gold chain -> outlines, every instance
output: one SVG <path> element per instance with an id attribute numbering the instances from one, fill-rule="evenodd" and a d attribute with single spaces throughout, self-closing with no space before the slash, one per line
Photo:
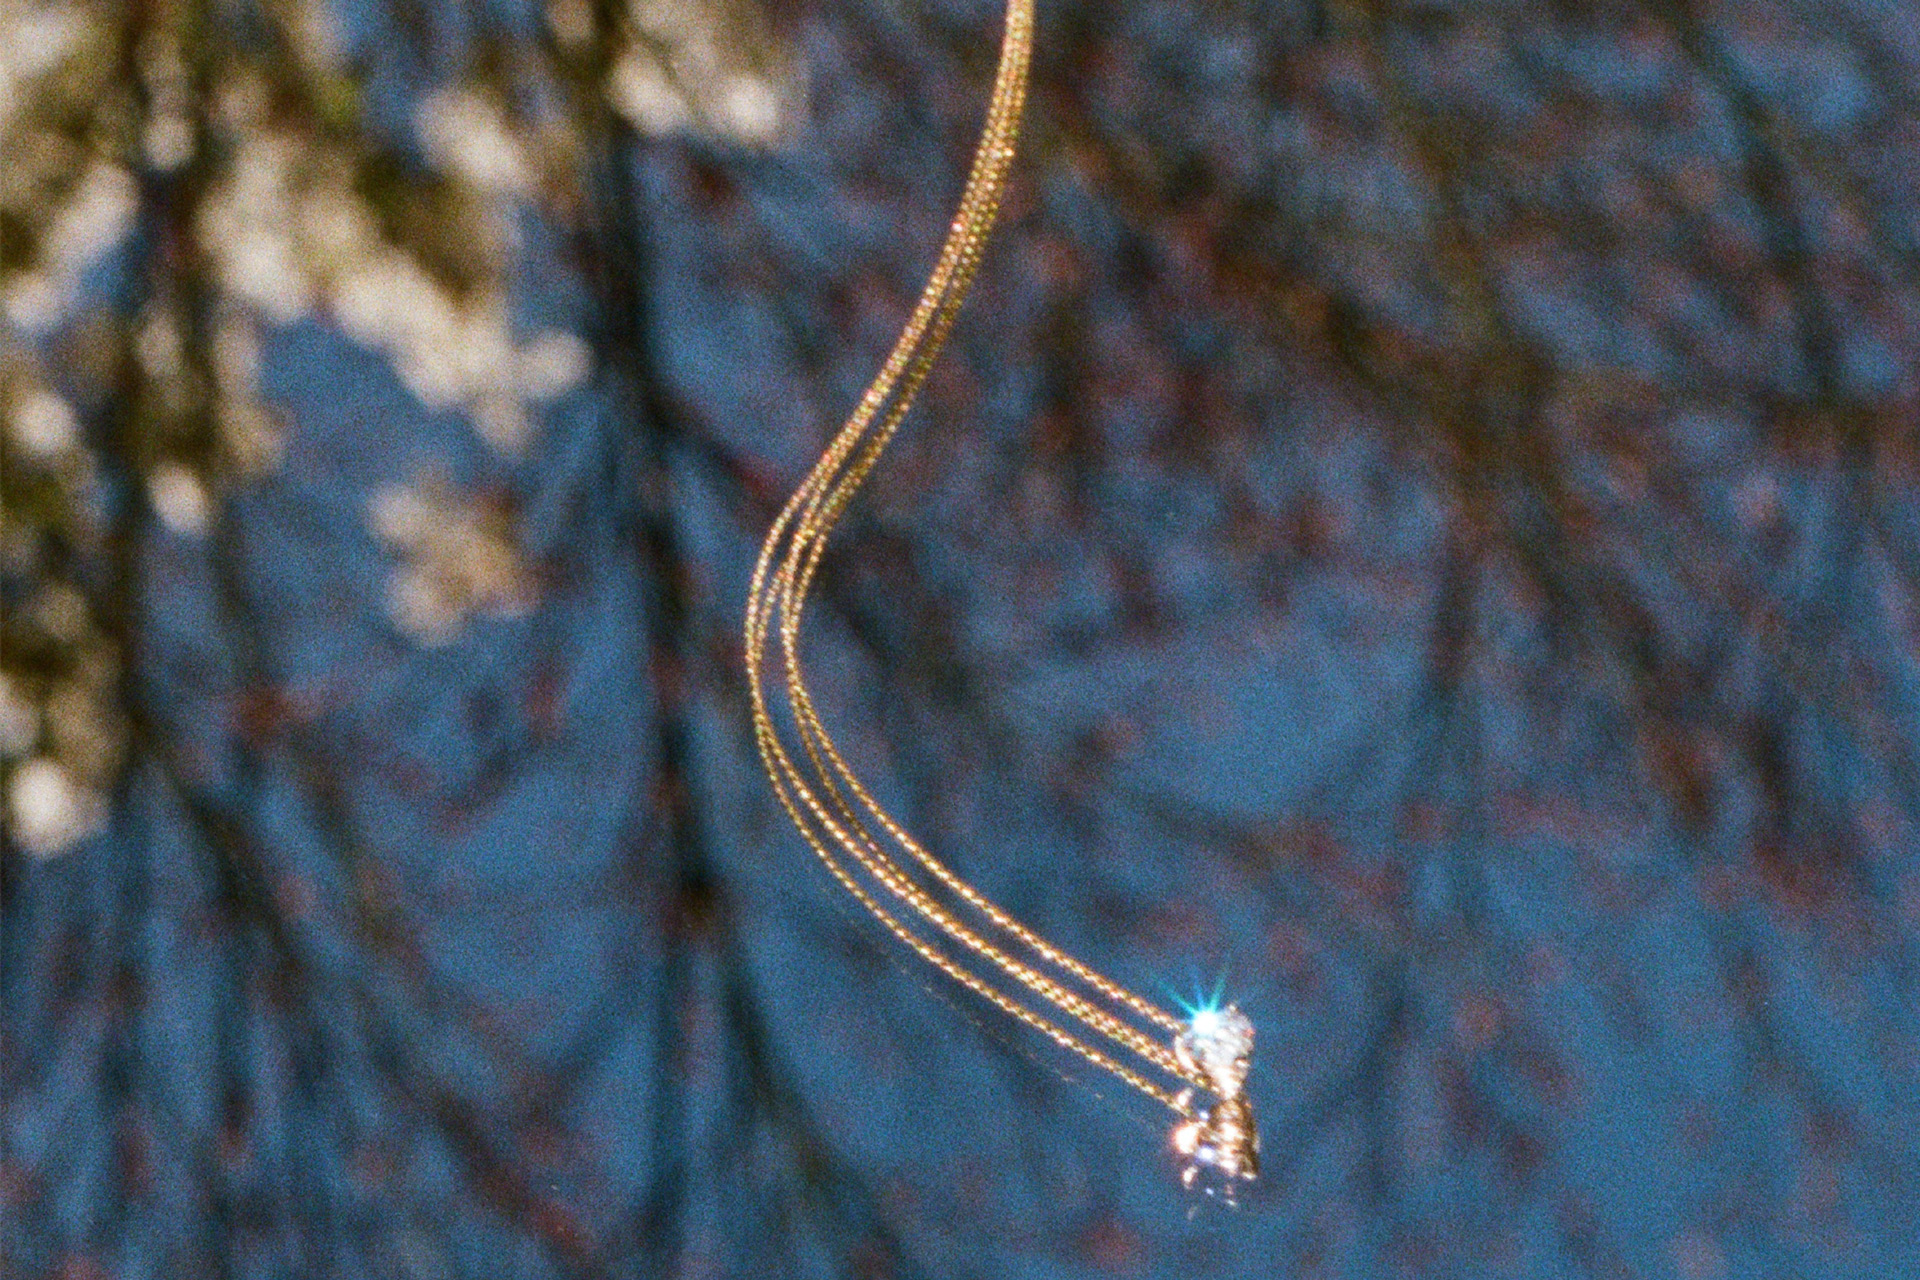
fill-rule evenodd
<path id="1" fill-rule="evenodd" d="M 776 796 L 836 881 L 916 954 L 989 1003 L 1178 1113 L 1190 1113 L 1188 1098 L 1116 1059 L 1086 1032 L 1130 1052 L 1165 1077 L 1205 1090 L 1210 1080 L 1130 1019 L 1175 1033 L 1187 1024 L 1042 939 L 968 884 L 911 836 L 861 783 L 827 733 L 803 679 L 798 637 L 805 603 L 829 536 L 904 418 L 944 343 L 976 271 L 1001 202 L 1015 150 L 1032 52 L 1033 0 L 1009 0 L 1000 57 L 987 115 L 955 218 L 924 290 L 888 358 L 843 427 L 776 519 L 763 545 L 753 574 L 745 623 L 745 646 L 756 738 Z M 789 708 L 808 769 L 804 770 L 775 727 L 763 675 L 770 635 L 777 633 Z M 1011 980 L 1012 993 L 969 967 L 890 910 L 854 871 L 855 866 L 916 918 Z M 876 828 L 937 884 L 985 919 L 985 929 L 971 926 L 928 890 L 881 841 Z M 1070 1016 L 1060 1021 L 1033 997 Z M 1007 948 L 1016 945 L 1032 955 L 1029 962 Z M 1070 988 L 1062 978 L 1077 981 L 1088 994 Z"/>

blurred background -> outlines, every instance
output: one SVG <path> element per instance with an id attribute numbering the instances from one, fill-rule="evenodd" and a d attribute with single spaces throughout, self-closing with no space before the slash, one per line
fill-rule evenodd
<path id="1" fill-rule="evenodd" d="M 0 777 L 0 1273 L 8 1277 L 1834 1277 L 1920 1274 L 1920 648 L 1920 24 L 1899 0 L 1047 2 L 1016 188 L 975 296 L 914 417 L 832 550 L 808 645 L 828 720 L 882 796 L 966 876 L 1101 969 L 1165 1002 L 1218 983 L 1255 1016 L 1267 1174 L 1238 1212 L 1190 1211 L 1158 1116 L 920 968 L 842 899 L 772 801 L 750 744 L 738 633 L 751 557 L 773 512 L 854 400 L 905 317 L 952 211 L 989 83 L 1001 15 L 988 0 L 5 0 L 0 5 Z"/>

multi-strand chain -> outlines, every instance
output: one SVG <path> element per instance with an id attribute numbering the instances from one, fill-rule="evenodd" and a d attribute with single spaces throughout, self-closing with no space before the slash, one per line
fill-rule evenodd
<path id="1" fill-rule="evenodd" d="M 777 797 L 835 880 L 913 952 L 1000 1010 L 1179 1114 L 1175 1143 L 1189 1159 L 1216 1166 L 1231 1179 L 1252 1176 L 1253 1127 L 1239 1091 L 1252 1032 L 1235 1010 L 1231 1043 L 1195 1035 L 1197 1027 L 1131 992 L 1039 937 L 954 873 L 890 816 L 854 773 L 826 731 L 803 679 L 798 637 L 804 606 L 829 536 L 905 416 L 946 338 L 975 273 L 1007 183 L 1024 103 L 1033 41 L 1033 0 L 1009 0 L 1001 53 L 989 108 L 958 211 L 921 297 L 887 360 L 840 431 L 776 519 L 765 540 L 752 579 L 745 624 L 745 646 L 756 738 Z M 784 692 L 801 751 L 791 752 L 775 723 L 765 678 L 770 646 L 776 643 L 784 671 Z M 1191 1103 L 1196 1090 L 1212 1093 L 1233 1115 L 1223 1144 L 1218 1123 Z"/>

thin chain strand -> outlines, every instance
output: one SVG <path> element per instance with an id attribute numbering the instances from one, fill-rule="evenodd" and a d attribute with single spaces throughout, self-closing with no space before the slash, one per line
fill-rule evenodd
<path id="1" fill-rule="evenodd" d="M 1040 938 L 946 867 L 890 816 L 860 781 L 828 735 L 802 678 L 797 639 L 805 602 L 830 534 L 891 440 L 944 344 L 980 262 L 1010 172 L 1032 48 L 1032 0 L 1010 0 L 993 93 L 963 196 L 934 269 L 893 350 L 851 415 L 773 523 L 752 574 L 745 633 L 756 740 L 780 803 L 835 879 L 900 941 L 955 981 L 1018 1020 L 1176 1112 L 1189 1112 L 1185 1099 L 1149 1080 L 963 966 L 886 910 L 833 850 L 835 845 L 918 915 L 1033 993 L 1177 1079 L 1205 1088 L 1207 1080 L 1183 1066 L 1164 1045 L 1079 996 L 970 928 L 917 884 L 866 827 L 861 809 L 929 874 L 1001 930 L 1095 992 L 1165 1030 L 1179 1030 L 1183 1022 Z M 819 789 L 811 786 L 776 731 L 762 679 L 770 630 L 779 634 L 789 706 Z"/>
<path id="2" fill-rule="evenodd" d="M 1164 1051 L 1150 1042 L 1144 1042 L 1128 1029 L 1118 1029 L 1112 1020 L 1091 1009 L 1084 1003 L 1062 993 L 1056 985 L 1007 959 L 1003 953 L 997 953 L 976 936 L 967 932 L 949 917 L 945 917 L 922 896 L 917 897 L 903 886 L 898 867 L 889 861 L 883 866 L 876 866 L 873 860 L 862 858 L 869 872 L 880 877 L 890 890 L 901 896 L 972 947 L 994 956 L 1006 967 L 1029 985 L 1038 988 L 1051 998 L 1104 1032 L 1116 1032 L 1131 1047 L 1140 1050 L 1166 1070 L 1170 1065 Z M 852 819 L 836 789 L 831 797 L 845 818 Z M 818 770 L 821 765 L 810 741 L 809 753 Z M 875 847 L 871 852 L 880 857 L 885 856 Z"/>
<path id="3" fill-rule="evenodd" d="M 1191 1108 L 1182 1098 L 1141 1076 L 985 982 L 914 933 L 873 898 L 821 843 L 813 845 L 833 877 L 897 938 L 917 954 L 965 988 L 1089 1062 L 1178 1113 L 1190 1114 Z M 797 825 L 802 823 L 801 815 L 784 788 L 777 780 L 774 785 L 784 807 Z"/>
<path id="4" fill-rule="evenodd" d="M 935 859 L 876 804 L 822 731 L 819 737 L 837 772 L 887 831 L 944 884 L 1050 962 L 1060 965 L 1108 998 L 1124 1004 L 1168 1031 L 1179 1029 L 1179 1021 L 1048 944 L 966 884 Z M 898 403 L 883 423 L 881 439 L 870 441 L 852 470 L 836 485 L 826 513 L 809 532 L 822 534 L 811 546 L 807 566 L 789 593 L 789 608 L 795 595 L 802 603 L 824 544 L 824 535 L 871 466 L 906 406 Z M 980 156 L 994 164 L 995 188 L 979 203 L 989 205 L 982 216 L 989 220 L 1011 156 L 1011 131 L 1021 105 L 1016 98 L 1005 112 L 991 112 Z M 985 225 L 969 220 L 969 199 L 954 222 L 957 233 L 978 228 L 961 246 L 966 259 L 957 288 L 965 288 L 965 277 L 970 277 L 985 239 Z M 916 384 L 937 348 L 930 343 L 927 350 L 916 354 L 910 381 Z M 936 271 L 929 294 L 945 283 L 944 272 Z M 951 320 L 950 308 L 935 322 L 942 331 Z M 818 497 L 808 503 L 808 516 L 818 511 Z M 803 687 L 795 692 L 812 709 Z M 788 624 L 798 627 L 798 618 L 789 613 Z M 930 335 L 935 343 L 944 337 L 943 332 Z M 792 557 L 785 568 L 792 573 Z M 902 394 L 911 396 L 911 385 Z"/>
<path id="5" fill-rule="evenodd" d="M 793 691 L 803 710 L 809 754 L 827 786 L 834 806 L 848 824 L 857 825 L 857 819 L 845 803 L 817 752 L 816 746 L 823 747 L 830 753 L 839 773 L 898 839 L 910 847 L 918 859 L 937 873 L 944 883 L 956 888 L 970 901 L 989 913 L 990 917 L 1031 942 L 1049 959 L 1064 961 L 1112 992 L 1131 996 L 1040 940 L 982 897 L 911 841 L 900 827 L 877 808 L 845 765 L 813 715 L 810 702 L 802 685 Z M 893 883 L 898 873 L 898 867 L 889 861 L 887 867 L 895 876 L 876 870 L 867 858 L 861 861 L 923 913 L 932 916 L 948 930 L 968 945 L 980 950 L 1028 985 L 1105 1033 L 1113 1036 L 1167 1070 L 1177 1072 L 1177 1067 L 1165 1049 L 1156 1042 L 1149 1040 L 1068 994 L 1049 980 L 992 948 L 948 918 L 941 918 L 939 910 L 922 895 L 917 897 Z M 829 502 L 829 516 L 816 517 L 820 499 L 816 496 L 809 502 L 803 521 L 809 526 L 800 537 L 799 543 L 808 542 L 807 534 L 817 534 L 830 525 L 831 519 L 841 509 L 861 475 L 871 467 L 879 442 L 870 442 L 855 467 L 855 475 L 842 478 Z M 982 154 L 993 166 L 992 181 L 1003 181 L 1010 150 L 999 141 L 1007 113 L 995 112 L 988 126 L 989 141 L 982 147 Z M 962 247 L 964 258 L 957 276 L 970 276 L 984 236 L 974 235 Z M 963 230 L 980 225 L 972 216 L 980 206 L 970 200 L 956 220 L 956 228 Z M 931 351 L 917 352 L 910 365 L 909 381 L 918 382 Z M 784 603 L 792 607 L 794 589 L 793 564 L 790 558 L 783 575 L 788 589 Z M 935 332 L 930 336 L 937 340 L 950 320 L 950 307 L 943 307 L 934 322 Z M 807 549 L 811 551 L 808 569 L 801 577 L 810 579 L 812 567 L 817 563 L 821 543 L 816 541 Z M 863 829 L 860 834 L 874 858 L 886 858 L 885 854 L 873 844 L 869 835 Z M 946 272 L 937 273 L 930 292 L 939 290 L 947 281 Z M 888 415 L 883 429 L 890 428 L 897 422 L 900 406 L 896 404 L 895 412 Z M 1141 1005 L 1156 1014 L 1160 1013 L 1136 998 L 1128 1003 Z M 788 612 L 785 620 L 790 627 L 795 620 Z M 819 494 L 818 486 L 808 485 L 814 496 Z M 803 599 L 805 588 L 804 583 L 797 588 Z M 795 545 L 794 556 L 798 555 L 802 547 Z M 1009 110 L 1018 111 L 1017 101 Z M 988 208 L 980 216 L 991 216 Z"/>
<path id="6" fill-rule="evenodd" d="M 995 959 L 1031 987 L 1035 988 L 1106 1033 L 1110 1033 L 1116 1028 L 1112 1020 L 1094 1012 L 1090 1014 L 1086 1005 L 1069 996 L 1063 998 L 1058 987 L 992 948 L 974 935 L 963 932 L 956 933 L 963 941 Z M 930 284 L 929 295 L 936 298 L 959 276 L 959 285 L 965 285 L 964 277 L 969 276 L 977 262 L 979 246 L 982 238 L 977 233 L 962 244 L 957 273 L 939 272 Z M 803 529 L 796 539 L 799 544 L 811 543 L 830 526 L 829 520 L 819 518 L 820 485 L 811 483 L 803 488 L 809 492 L 808 508 L 802 516 Z M 905 363 L 908 384 L 917 383 L 922 378 L 931 353 L 927 348 L 912 351 L 912 343 L 903 343 L 904 351 L 895 353 L 907 357 L 904 361 L 899 359 L 891 362 L 884 374 L 892 374 Z M 931 912 L 927 910 L 927 901 L 923 896 L 916 900 L 902 892 L 896 876 L 887 875 L 886 870 L 898 871 L 897 867 L 890 863 L 886 869 L 877 868 L 863 859 L 870 872 L 881 876 L 891 890 L 909 898 L 910 904 L 934 918 L 951 932 L 955 926 L 950 917 L 941 920 L 937 908 Z M 1128 1029 L 1119 1031 L 1118 1038 L 1166 1069 L 1169 1060 L 1165 1050 Z M 1004 181 L 1005 162 L 1009 154 L 1008 149 L 1003 145 L 996 146 L 997 137 L 990 136 L 989 142 L 981 150 L 990 167 L 988 181 Z M 828 501 L 828 512 L 835 516 L 844 506 L 845 502 L 858 478 L 858 474 L 842 478 L 842 483 L 832 487 L 836 490 Z M 939 306 L 932 317 L 931 331 L 927 336 L 937 341 L 951 322 L 952 303 L 946 298 L 937 298 L 941 302 L 948 302 L 947 306 Z M 956 223 L 956 229 L 978 228 L 979 224 L 975 219 L 981 215 L 980 205 L 985 202 L 968 201 Z M 873 448 L 873 442 L 869 442 L 869 447 L 860 451 L 862 455 L 854 469 L 856 473 L 863 473 L 871 467 L 877 450 Z M 825 471 L 837 461 L 836 455 L 844 455 L 844 448 L 832 450 L 812 479 L 816 481 L 823 480 Z M 883 430 L 897 424 L 901 406 L 896 404 L 893 412 L 888 414 Z M 783 568 L 784 585 L 790 588 L 793 582 L 791 574 L 793 566 L 791 560 Z M 989 135 L 997 135 L 1003 123 L 997 119 L 989 123 Z M 883 396 L 870 395 L 862 408 L 876 405 Z M 809 754 L 824 775 L 824 770 L 809 741 Z M 850 431 L 843 434 L 841 445 L 853 443 L 854 432 Z M 816 553 L 808 559 L 817 564 L 818 542 L 807 549 Z M 763 628 L 763 623 L 755 629 L 757 639 Z M 857 416 L 866 419 L 871 414 L 864 412 Z M 877 385 L 876 390 L 884 393 L 886 387 Z M 791 614 L 782 621 L 791 624 Z M 948 872 L 949 881 L 958 880 Z M 800 549 L 797 545 L 794 549 L 797 558 Z M 887 378 L 883 375 L 878 383 L 884 383 Z M 924 313 L 930 309 L 924 307 L 920 309 Z M 925 858 L 924 849 L 918 853 Z M 890 824 L 898 831 L 898 824 Z M 800 692 L 804 699 L 804 687 Z M 849 775 L 849 780 L 857 784 Z M 985 212 L 990 216 L 990 209 Z"/>

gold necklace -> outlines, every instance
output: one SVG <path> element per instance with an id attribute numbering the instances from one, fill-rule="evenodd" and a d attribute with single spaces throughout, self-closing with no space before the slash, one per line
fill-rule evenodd
<path id="1" fill-rule="evenodd" d="M 745 622 L 745 648 L 755 734 L 775 794 L 835 880 L 914 953 L 998 1009 L 1177 1113 L 1172 1144 L 1186 1162 L 1182 1181 L 1226 1189 L 1257 1174 L 1258 1134 L 1243 1087 L 1252 1045 L 1252 1025 L 1235 1006 L 1200 1009 L 1183 1021 L 1043 940 L 955 874 L 888 814 L 853 772 L 824 728 L 802 676 L 798 637 L 805 602 L 829 536 L 909 409 L 944 343 L 977 269 L 1007 183 L 1026 94 L 1034 27 L 1034 0 L 1008 0 L 1002 46 L 988 111 L 956 216 L 921 296 L 888 358 L 846 422 L 773 523 L 753 573 Z M 764 678 L 770 641 L 776 638 L 785 673 L 783 688 L 801 749 L 797 757 L 777 731 Z M 972 924 L 936 892 L 962 903 L 981 922 Z M 1212 1108 L 1195 1106 L 1196 1091 L 1215 1096 Z M 953 944 L 974 963 L 955 957 Z"/>

